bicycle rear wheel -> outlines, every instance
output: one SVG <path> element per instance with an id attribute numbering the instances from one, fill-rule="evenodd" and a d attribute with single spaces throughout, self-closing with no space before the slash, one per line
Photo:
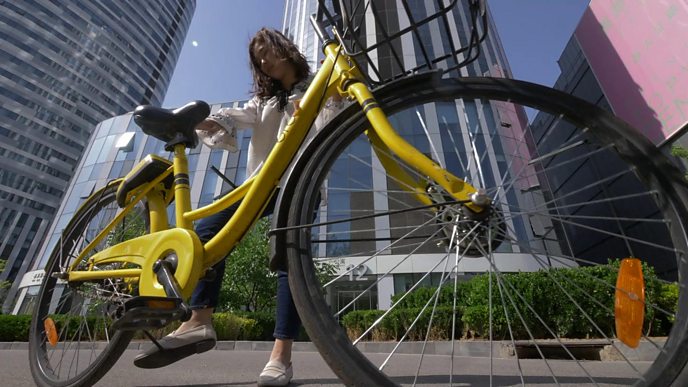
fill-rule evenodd
<path id="1" fill-rule="evenodd" d="M 685 288 L 679 280 L 686 276 L 686 194 L 680 172 L 636 130 L 597 107 L 551 88 L 514 80 L 482 78 L 441 79 L 427 76 L 406 80 L 376 92 L 376 97 L 400 135 L 443 167 L 490 195 L 489 216 L 472 218 L 440 186 L 390 154 L 407 174 L 421 183 L 434 206 L 420 204 L 405 185 L 388 175 L 379 160 L 383 150 L 373 148 L 364 131 L 370 126 L 363 113 L 351 108 L 318 135 L 304 153 L 312 156 L 299 164 L 300 178 L 287 184 L 284 198 L 290 205 L 286 238 L 291 291 L 307 332 L 333 370 L 348 385 L 382 385 L 439 383 L 516 384 L 543 383 L 568 384 L 680 384 L 688 353 Z M 631 349 L 615 338 L 614 301 L 619 258 L 639 257 L 645 265 L 645 318 L 640 348 Z M 539 110 L 536 121 L 528 125 L 521 107 Z M 319 210 L 320 190 L 329 192 L 325 207 Z"/>
<path id="2" fill-rule="evenodd" d="M 136 294 L 136 282 L 117 279 L 95 280 L 72 285 L 60 280 L 57 274 L 72 265 L 74 260 L 117 214 L 120 210 L 114 198 L 120 181 L 116 181 L 90 196 L 79 209 L 65 229 L 62 238 L 57 243 L 46 266 L 44 279 L 40 290 L 29 333 L 29 352 L 31 372 L 36 383 L 41 386 L 71 386 L 92 385 L 104 375 L 114 364 L 125 349 L 133 336 L 134 331 L 115 331 L 110 327 L 116 318 L 117 309 L 125 301 Z M 84 256 L 81 266 L 86 267 L 88 258 L 94 253 L 126 240 L 145 234 L 148 229 L 148 213 L 144 202 L 140 202 L 125 214 L 105 238 Z M 123 264 L 116 263 L 94 269 L 115 269 Z"/>

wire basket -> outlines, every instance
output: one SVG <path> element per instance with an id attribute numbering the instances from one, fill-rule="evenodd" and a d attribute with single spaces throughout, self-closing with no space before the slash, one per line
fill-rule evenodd
<path id="1" fill-rule="evenodd" d="M 318 19 L 332 26 L 336 37 L 342 45 L 344 52 L 356 60 L 371 84 L 383 84 L 395 79 L 426 69 L 442 69 L 445 73 L 455 71 L 477 59 L 480 54 L 480 44 L 487 36 L 487 19 L 484 0 L 323 0 L 319 0 Z"/>

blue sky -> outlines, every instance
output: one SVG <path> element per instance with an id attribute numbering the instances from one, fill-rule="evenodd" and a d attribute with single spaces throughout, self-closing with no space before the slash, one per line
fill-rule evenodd
<path id="1" fill-rule="evenodd" d="M 194 99 L 201 99 L 213 104 L 247 98 L 251 87 L 251 79 L 248 65 L 247 46 L 252 35 L 263 25 L 281 30 L 285 0 L 262 0 L 254 1 L 232 0 L 197 0 L 197 8 L 163 105 L 167 107 L 176 107 Z M 515 77 L 551 86 L 560 73 L 556 62 L 569 39 L 590 0 L 488 0 L 499 35 Z"/>

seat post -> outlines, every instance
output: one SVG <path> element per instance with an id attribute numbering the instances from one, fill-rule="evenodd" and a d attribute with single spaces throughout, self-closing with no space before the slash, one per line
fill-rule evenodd
<path id="1" fill-rule="evenodd" d="M 184 144 L 176 144 L 174 147 L 174 159 L 173 163 L 174 177 L 175 203 L 175 211 L 176 227 L 188 229 L 192 229 L 194 223 L 184 218 L 184 214 L 191 210 L 190 190 L 190 186 L 188 166 L 188 160 L 185 152 L 186 148 Z"/>

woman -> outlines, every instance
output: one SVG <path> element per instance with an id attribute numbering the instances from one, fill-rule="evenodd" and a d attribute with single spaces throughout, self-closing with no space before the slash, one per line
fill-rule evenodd
<path id="1" fill-rule="evenodd" d="M 198 135 L 205 144 L 213 148 L 220 148 L 236 151 L 235 129 L 240 128 L 252 128 L 253 132 L 248 151 L 247 176 L 255 174 L 275 144 L 279 131 L 285 127 L 295 108 L 294 104 L 305 91 L 310 80 L 310 70 L 305 58 L 291 41 L 278 31 L 263 28 L 250 40 L 249 53 L 254 86 L 254 97 L 242 108 L 225 108 L 212 115 L 196 128 Z M 158 341 L 160 347 L 154 346 L 138 355 L 134 361 L 137 366 L 145 368 L 155 368 L 165 366 L 190 355 L 207 351 L 215 346 L 216 338 L 211 319 L 213 311 L 217 305 L 225 264 L 224 259 L 214 266 L 216 274 L 213 280 L 199 282 L 190 300 L 193 315 L 174 332 Z M 287 385 L 292 377 L 291 354 L 292 344 L 300 329 L 300 320 L 291 297 L 286 272 L 278 272 L 276 325 L 274 333 L 275 341 L 270 359 L 258 379 L 258 385 Z M 235 205 L 223 211 L 200 221 L 195 229 L 203 243 L 213 237 L 227 222 L 239 205 Z M 273 197 L 262 216 L 266 216 L 272 213 L 277 195 Z"/>

